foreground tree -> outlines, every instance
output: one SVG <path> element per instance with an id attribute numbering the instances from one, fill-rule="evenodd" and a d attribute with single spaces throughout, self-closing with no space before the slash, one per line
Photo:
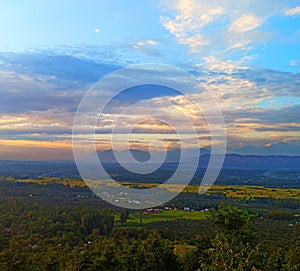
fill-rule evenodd
<path id="1" fill-rule="evenodd" d="M 217 211 L 212 212 L 212 213 L 208 218 L 212 223 L 219 226 L 225 230 L 226 232 L 231 233 L 240 229 L 247 226 L 249 221 L 251 217 L 247 211 L 239 208 L 235 206 L 227 205 L 220 205 Z"/>
<path id="2" fill-rule="evenodd" d="M 212 241 L 212 247 L 206 250 L 200 257 L 199 267 L 203 270 L 219 270 L 225 271 L 230 270 L 245 271 L 250 270 L 248 271 L 258 270 L 257 258 L 259 245 L 255 245 L 249 242 L 251 234 L 248 224 L 251 217 L 247 211 L 234 206 L 221 205 L 220 207 L 209 216 L 209 220 L 214 224 L 220 227 L 223 230 L 220 232 L 216 232 L 215 238 Z"/>

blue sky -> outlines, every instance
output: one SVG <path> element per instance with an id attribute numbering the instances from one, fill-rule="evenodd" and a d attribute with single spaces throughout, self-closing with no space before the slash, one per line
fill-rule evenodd
<path id="1" fill-rule="evenodd" d="M 170 64 L 190 72 L 197 76 L 202 88 L 211 92 L 222 109 L 227 129 L 229 151 L 241 152 L 254 146 L 257 153 L 268 153 L 267 146 L 273 146 L 272 151 L 276 154 L 298 154 L 300 148 L 300 2 L 295 0 L 280 1 L 256 0 L 235 1 L 231 0 L 214 1 L 186 0 L 175 0 L 139 1 L 133 0 L 91 1 L 68 0 L 40 1 L 33 0 L 23 1 L 14 0 L 1 2 L 0 15 L 0 95 L 1 100 L 0 115 L 0 159 L 27 159 L 29 149 L 32 159 L 71 159 L 71 131 L 74 114 L 81 99 L 90 86 L 105 75 L 129 64 L 157 63 Z M 153 102 L 145 107 L 145 117 L 163 98 L 161 94 L 151 100 L 149 94 L 144 95 Z M 168 137 L 168 145 L 176 148 L 176 139 Z M 150 124 L 142 128 L 151 134 L 155 123 Z M 284 150 L 284 144 L 295 146 L 293 153 Z M 156 133 L 163 133 L 165 128 L 156 123 Z M 108 148 L 106 135 L 103 135 L 103 148 Z M 172 118 L 166 112 L 157 110 L 161 115 L 166 114 L 167 120 Z M 149 143 L 145 135 L 141 145 Z M 204 139 L 202 146 L 209 145 Z"/>
<path id="2" fill-rule="evenodd" d="M 102 46 L 107 45 L 117 47 L 117 51 L 133 49 L 131 53 L 140 50 L 148 51 L 145 55 L 143 60 L 152 59 L 150 55 L 166 50 L 172 53 L 181 52 L 183 58 L 196 63 L 211 55 L 218 55 L 225 59 L 235 60 L 241 58 L 245 61 L 258 66 L 296 72 L 300 69 L 299 62 L 300 16 L 297 1 L 279 1 L 275 4 L 271 1 L 244 1 L 238 5 L 231 1 L 119 1 L 41 1 L 29 0 L 25 2 L 17 1 L 6 1 L 1 4 L 0 17 L 1 51 L 21 51 L 39 48 L 52 48 L 56 46 Z M 207 45 L 199 46 L 199 43 L 207 41 Z M 175 25 L 177 30 L 171 31 Z M 235 27 L 238 32 L 231 31 Z M 160 61 L 165 60 L 160 55 Z M 203 37 L 201 41 L 199 35 Z"/>
<path id="3" fill-rule="evenodd" d="M 38 47 L 64 45 L 99 45 L 115 43 L 122 43 L 133 42 L 146 35 L 155 38 L 160 38 L 167 33 L 159 22 L 160 16 L 158 6 L 158 2 L 152 1 L 61 1 L 34 1 L 30 0 L 25 2 L 15 1 L 10 1 L 2 4 L 1 9 L 1 28 L 2 40 L 1 49 L 9 51 L 14 50 L 21 50 Z"/>

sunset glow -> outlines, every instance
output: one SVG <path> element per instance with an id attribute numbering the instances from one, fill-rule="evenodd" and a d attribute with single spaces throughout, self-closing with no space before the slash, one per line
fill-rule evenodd
<path id="1" fill-rule="evenodd" d="M 252 1 L 199 1 L 193 0 L 117 1 L 109 2 L 92 0 L 87 2 L 45 1 L 41 3 L 31 0 L 21 3 L 11 0 L 1 4 L 0 17 L 0 159 L 26 159 L 33 160 L 72 159 L 72 131 L 74 115 L 81 100 L 89 88 L 105 75 L 132 64 L 157 63 L 173 65 L 193 74 L 199 82 L 199 92 L 190 96 L 205 109 L 205 92 L 209 92 L 217 102 L 223 114 L 228 138 L 228 152 L 261 154 L 265 153 L 295 155 L 300 152 L 300 59 L 299 54 L 300 22 L 299 1 L 264 1 L 254 5 Z M 119 138 L 118 151 L 128 146 L 133 149 L 147 150 L 153 139 L 161 141 L 164 150 L 178 148 L 202 148 L 211 146 L 209 128 L 204 118 L 183 96 L 160 92 L 149 95 L 153 90 L 144 88 L 141 92 L 146 95 L 143 99 L 139 93 L 133 93 L 129 98 L 122 95 L 112 107 L 124 109 L 131 102 L 141 98 L 143 102 L 131 110 L 124 111 L 123 118 L 118 127 Z M 98 150 L 111 149 L 110 134 L 115 125 L 113 111 L 99 117 L 95 144 Z M 195 147 L 188 143 L 190 135 L 186 123 L 178 118 L 186 114 L 195 124 L 200 143 Z M 167 122 L 176 122 L 182 131 L 186 130 L 185 141 L 180 144 L 173 129 Z M 123 133 L 127 126 L 135 121 L 139 123 L 129 141 Z M 167 119 L 165 123 L 150 117 L 153 111 Z M 91 14 L 87 20 L 81 20 L 81 14 Z M 84 141 L 90 138 L 82 132 L 83 152 Z"/>

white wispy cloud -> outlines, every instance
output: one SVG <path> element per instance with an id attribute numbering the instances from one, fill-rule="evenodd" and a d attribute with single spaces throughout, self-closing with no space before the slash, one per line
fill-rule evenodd
<path id="1" fill-rule="evenodd" d="M 291 60 L 290 62 L 290 66 L 296 66 L 300 65 L 300 60 Z"/>
<path id="2" fill-rule="evenodd" d="M 148 40 L 140 41 L 138 42 L 133 45 L 133 48 L 137 49 L 141 48 L 146 47 L 154 46 L 158 44 L 158 41 L 151 39 L 146 39 Z"/>
<path id="3" fill-rule="evenodd" d="M 224 12 L 223 8 L 216 6 L 210 6 L 203 4 L 198 1 L 192 0 L 184 0 L 182 1 L 174 1 L 172 8 L 177 12 L 175 19 L 172 19 L 168 17 L 161 17 L 161 20 L 164 27 L 178 39 L 179 43 L 189 45 L 194 49 L 198 49 L 205 45 L 209 44 L 208 39 L 204 36 L 202 32 L 203 28 L 216 21 Z"/>
<path id="4" fill-rule="evenodd" d="M 162 0 L 167 11 L 165 16 L 160 17 L 162 24 L 169 32 L 175 36 L 179 44 L 187 45 L 192 53 L 202 58 L 213 55 L 221 59 L 235 58 L 239 57 L 241 59 L 249 55 L 252 50 L 259 46 L 266 44 L 272 35 L 268 27 L 264 27 L 266 22 L 273 16 L 282 14 L 286 9 L 286 3 L 279 1 L 272 3 L 268 1 L 261 1 L 259 4 L 249 0 L 243 1 L 223 0 L 225 1 L 211 1 L 205 0 L 201 1 L 193 0 Z M 298 14 L 298 8 L 287 11 L 290 14 Z"/>
<path id="5" fill-rule="evenodd" d="M 242 64 L 244 63 L 240 62 L 228 60 L 223 60 L 212 55 L 203 58 L 205 61 L 205 65 L 199 65 L 197 66 L 202 66 L 211 71 L 216 72 L 224 72 L 230 74 L 235 71 L 240 70 L 246 69 L 247 67 Z"/>
<path id="6" fill-rule="evenodd" d="M 231 24 L 229 28 L 229 31 L 231 31 L 239 33 L 244 33 L 248 31 L 252 30 L 260 26 L 262 21 L 262 19 L 252 14 L 247 14 L 243 15 Z"/>
<path id="7" fill-rule="evenodd" d="M 157 45 L 158 43 L 158 42 L 152 39 L 148 39 L 147 42 L 147 44 L 153 45 Z"/>
<path id="8" fill-rule="evenodd" d="M 286 10 L 284 14 L 287 16 L 291 16 L 300 15 L 300 6 L 297 6 L 297 7 L 290 9 Z"/>

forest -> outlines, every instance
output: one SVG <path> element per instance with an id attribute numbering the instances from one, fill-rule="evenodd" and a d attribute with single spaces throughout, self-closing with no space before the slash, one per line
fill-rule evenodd
<path id="1" fill-rule="evenodd" d="M 191 193 L 183 193 L 166 205 L 178 209 L 178 217 L 162 219 L 159 218 L 177 211 L 168 211 L 163 206 L 159 207 L 159 214 L 147 214 L 146 210 L 141 212 L 113 207 L 95 197 L 86 187 L 57 184 L 22 183 L 4 179 L 0 183 L 1 198 L 0 207 L 0 270 L 172 270 L 300 270 L 300 247 L 299 200 L 281 199 L 272 199 L 265 204 L 260 198 L 258 202 L 244 199 L 219 198 L 214 195 L 195 195 Z M 191 211 L 182 211 L 183 206 L 193 206 L 193 215 Z M 206 212 L 200 211 L 206 207 Z"/>

